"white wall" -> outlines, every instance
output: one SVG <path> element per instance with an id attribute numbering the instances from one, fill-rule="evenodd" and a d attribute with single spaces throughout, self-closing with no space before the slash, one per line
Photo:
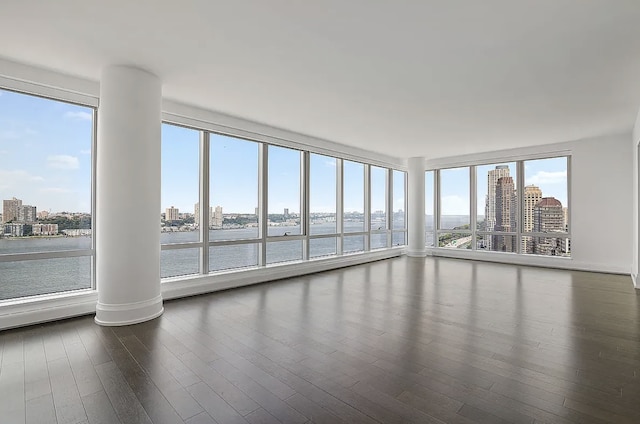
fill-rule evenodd
<path id="1" fill-rule="evenodd" d="M 426 161 L 428 169 L 452 166 L 522 159 L 539 156 L 571 154 L 571 172 L 570 215 L 572 242 L 572 254 L 570 259 L 541 257 L 530 255 L 513 255 L 485 252 L 455 251 L 440 249 L 432 249 L 431 254 L 506 262 L 585 270 L 631 274 L 634 261 L 632 246 L 634 241 L 633 226 L 633 157 L 635 153 L 630 142 L 631 134 L 627 133 L 561 143 Z"/>
<path id="2" fill-rule="evenodd" d="M 632 270 L 631 274 L 636 288 L 640 288 L 640 283 L 638 280 L 640 257 L 640 248 L 639 244 L 640 240 L 640 188 L 640 150 L 639 146 L 640 142 L 640 110 L 636 119 L 631 141 L 631 145 L 633 162 L 633 170 L 632 181 L 633 185 L 632 192 L 632 201 L 633 205 L 632 226 Z"/>

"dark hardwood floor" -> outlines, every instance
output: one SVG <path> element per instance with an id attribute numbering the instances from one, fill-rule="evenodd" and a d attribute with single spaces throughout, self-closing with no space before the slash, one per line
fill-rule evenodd
<path id="1" fill-rule="evenodd" d="M 129 327 L 107 328 L 95 325 L 91 316 L 0 332 L 0 422 L 5 423 L 291 423 L 640 423 L 640 303 L 629 277 L 433 258 L 417 259 L 403 257 L 340 270 L 167 302 L 165 314 L 154 321 Z"/>

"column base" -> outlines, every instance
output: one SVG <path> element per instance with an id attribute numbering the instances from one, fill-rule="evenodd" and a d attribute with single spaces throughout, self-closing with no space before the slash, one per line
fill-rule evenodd
<path id="1" fill-rule="evenodd" d="M 96 315 L 95 320 L 96 324 L 104 326 L 122 326 L 140 323 L 154 319 L 161 315 L 164 311 L 162 298 L 160 294 L 156 297 L 146 301 L 122 304 L 105 304 L 98 302 L 96 306 Z"/>
<path id="2" fill-rule="evenodd" d="M 409 257 L 418 257 L 422 258 L 427 256 L 427 251 L 425 250 L 411 250 L 407 249 L 406 254 Z"/>

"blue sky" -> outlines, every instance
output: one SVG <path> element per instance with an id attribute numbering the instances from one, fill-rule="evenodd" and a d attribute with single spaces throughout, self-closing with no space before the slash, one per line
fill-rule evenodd
<path id="1" fill-rule="evenodd" d="M 534 184 L 542 190 L 543 197 L 556 197 L 566 208 L 567 204 L 567 161 L 565 157 L 525 161 L 525 185 Z M 469 167 L 441 169 L 441 193 L 442 199 L 441 210 L 443 215 L 468 215 L 470 210 L 469 179 Z M 517 185 L 515 162 L 486 165 L 476 166 L 477 196 L 477 214 L 484 216 L 485 198 L 487 191 L 487 172 L 499 165 L 509 165 L 510 173 Z M 433 173 L 428 173 L 426 183 L 429 188 L 427 192 L 426 209 L 429 215 L 433 209 Z"/>
<path id="2" fill-rule="evenodd" d="M 23 204 L 36 206 L 39 211 L 47 210 L 53 212 L 91 212 L 91 142 L 93 109 L 37 97 L 0 90 L 0 199 L 16 197 L 22 200 Z M 212 206 L 222 206 L 225 213 L 253 213 L 258 203 L 258 143 L 211 134 L 211 167 L 210 194 Z M 199 196 L 199 131 L 166 124 L 162 124 L 162 163 L 161 212 L 172 205 L 184 212 L 192 212 Z M 269 150 L 269 213 L 282 213 L 286 207 L 292 213 L 300 213 L 300 151 L 272 146 Z M 311 212 L 334 212 L 336 208 L 336 158 L 312 154 L 310 174 Z M 364 211 L 364 165 L 344 160 L 344 209 L 349 212 Z M 385 210 L 385 170 L 372 166 L 372 211 Z M 393 210 L 404 209 L 404 187 L 400 172 L 395 172 Z"/>
<path id="3" fill-rule="evenodd" d="M 210 161 L 210 197 L 212 206 L 223 206 L 223 213 L 253 213 L 258 204 L 258 143 L 220 135 L 211 134 Z M 198 131 L 167 124 L 162 125 L 162 211 L 171 206 L 179 208 L 181 212 L 192 212 L 198 197 L 198 175 L 199 135 Z M 300 213 L 300 170 L 301 158 L 300 151 L 276 146 L 269 146 L 269 193 L 268 197 L 269 213 L 283 213 L 286 207 L 290 213 Z M 336 209 L 336 158 L 315 154 L 310 154 L 310 204 L 311 212 L 333 213 Z M 344 209 L 348 212 L 364 212 L 364 164 L 344 160 Z M 372 204 L 373 210 L 384 210 L 384 193 L 385 175 L 382 168 L 372 167 L 372 183 L 373 189 Z M 394 202 L 403 209 L 404 195 L 402 181 L 397 177 Z"/>
<path id="4" fill-rule="evenodd" d="M 92 109 L 61 102 L 0 90 L 0 199 L 8 199 L 15 197 L 21 199 L 25 205 L 36 206 L 38 211 L 49 210 L 53 212 L 91 212 L 91 155 Z"/>

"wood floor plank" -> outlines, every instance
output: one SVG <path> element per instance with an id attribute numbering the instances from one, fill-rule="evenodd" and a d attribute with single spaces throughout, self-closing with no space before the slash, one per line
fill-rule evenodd
<path id="1" fill-rule="evenodd" d="M 86 412 L 90 424 L 113 424 L 122 423 L 108 397 L 105 391 L 101 390 L 101 391 L 91 393 L 82 397 L 82 402 Z"/>
<path id="2" fill-rule="evenodd" d="M 33 398 L 26 401 L 26 424 L 49 424 L 57 422 L 56 413 L 52 394 L 49 393 L 37 398 Z M 6 422 L 13 422 L 9 420 Z"/>
<path id="3" fill-rule="evenodd" d="M 97 327 L 90 316 L 0 332 L 0 423 L 155 423 L 223 424 L 228 422 L 269 423 L 449 423 L 456 424 L 505 423 L 603 424 L 640 422 L 640 293 L 632 288 L 628 277 L 623 276 L 446 259 L 447 258 L 399 258 L 167 302 L 163 316 L 145 323 L 116 328 Z"/>
<path id="4" fill-rule="evenodd" d="M 108 362 L 96 366 L 96 371 L 102 383 L 106 393 L 119 419 L 123 423 L 153 424 L 153 422 L 123 377 L 117 366 L 112 362 Z"/>

